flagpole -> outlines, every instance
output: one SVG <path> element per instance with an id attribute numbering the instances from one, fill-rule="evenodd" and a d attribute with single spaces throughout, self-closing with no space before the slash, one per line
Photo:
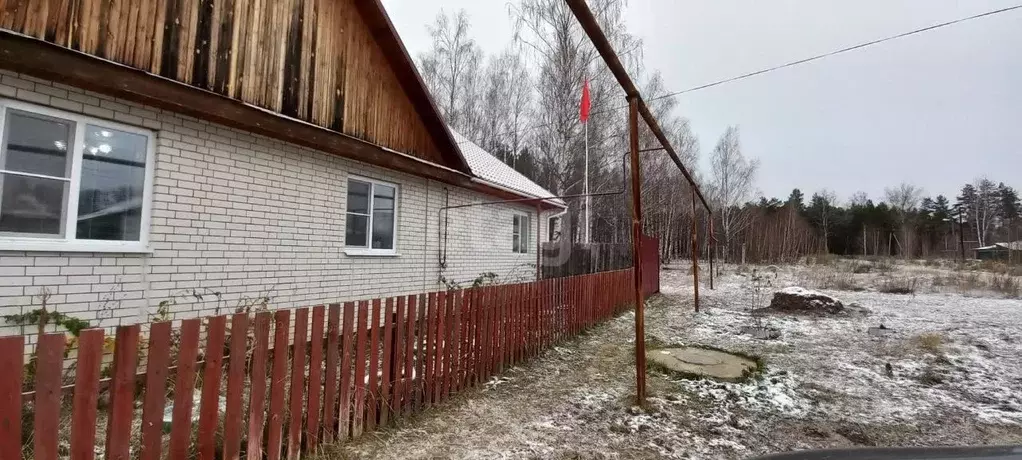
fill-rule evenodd
<path id="1" fill-rule="evenodd" d="M 585 209 L 585 243 L 590 244 L 590 204 L 589 175 L 589 150 L 588 127 L 588 121 L 584 122 L 585 136 L 585 171 L 584 176 Z"/>

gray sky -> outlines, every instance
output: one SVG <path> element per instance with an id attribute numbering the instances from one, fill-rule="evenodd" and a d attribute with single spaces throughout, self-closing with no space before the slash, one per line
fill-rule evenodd
<path id="1" fill-rule="evenodd" d="M 920 34 L 799 66 L 680 96 L 682 115 L 688 117 L 702 145 L 702 163 L 728 124 L 740 125 L 744 154 L 762 160 L 756 186 L 764 194 L 784 199 L 793 187 L 801 188 L 808 198 L 815 189 L 830 188 L 844 201 L 855 191 L 866 191 L 873 199 L 882 198 L 884 188 L 905 181 L 924 187 L 926 194 L 955 196 L 962 183 L 983 175 L 1022 189 L 1022 9 Z M 646 67 L 662 71 L 668 89 L 679 90 L 944 21 L 1017 4 L 1017 0 L 825 0 L 714 1 L 628 0 L 627 22 L 630 32 L 644 39 Z M 471 16 L 474 37 L 487 53 L 498 52 L 510 42 L 512 32 L 507 2 L 495 0 L 382 0 L 413 56 L 431 45 L 425 28 L 442 8 L 450 12 L 464 8 Z"/>

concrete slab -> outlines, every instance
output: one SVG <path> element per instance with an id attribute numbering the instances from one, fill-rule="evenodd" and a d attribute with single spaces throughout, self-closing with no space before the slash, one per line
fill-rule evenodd
<path id="1" fill-rule="evenodd" d="M 719 380 L 729 381 L 742 380 L 748 373 L 756 370 L 757 366 L 756 362 L 747 358 L 724 352 L 694 347 L 680 347 L 647 351 L 647 360 L 662 366 L 666 369 L 685 374 L 706 377 Z"/>

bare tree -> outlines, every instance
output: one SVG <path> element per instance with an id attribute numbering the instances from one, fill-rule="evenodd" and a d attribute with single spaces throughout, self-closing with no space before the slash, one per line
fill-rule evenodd
<path id="1" fill-rule="evenodd" d="M 743 229 L 748 222 L 748 216 L 741 207 L 749 198 L 752 191 L 753 182 L 759 165 L 758 160 L 749 160 L 741 153 L 740 135 L 737 127 L 732 126 L 727 128 L 711 154 L 711 171 L 710 188 L 720 220 L 723 237 L 722 246 L 727 258 L 734 249 L 731 245 L 735 235 Z"/>
<path id="2" fill-rule="evenodd" d="M 923 195 L 923 190 L 917 186 L 903 182 L 898 187 L 893 187 L 885 188 L 885 194 L 888 204 L 897 211 L 897 216 L 899 224 L 902 229 L 902 238 L 898 241 L 903 257 L 908 258 L 912 257 L 913 253 L 914 243 L 911 239 L 912 235 L 912 222 L 910 222 L 909 215 L 911 211 L 915 210 L 919 202 Z"/>
<path id="3" fill-rule="evenodd" d="M 837 200 L 836 195 L 833 191 L 827 189 L 823 189 L 813 194 L 810 203 L 810 213 L 822 230 L 823 253 L 829 253 L 830 249 L 829 246 L 830 228 L 835 204 Z"/>
<path id="4" fill-rule="evenodd" d="M 480 107 L 479 118 L 481 127 L 480 139 L 473 139 L 490 152 L 501 157 L 505 162 L 518 156 L 525 143 L 527 132 L 527 121 L 532 113 L 533 93 L 533 81 L 525 62 L 516 46 L 510 47 L 499 55 L 490 58 L 485 71 L 485 78 Z"/>
<path id="5" fill-rule="evenodd" d="M 470 138 L 477 132 L 476 119 L 473 115 L 478 104 L 479 76 L 483 53 L 480 47 L 469 35 L 470 25 L 467 13 L 463 9 L 451 16 L 441 11 L 431 25 L 427 29 L 433 41 L 432 48 L 419 56 L 420 66 L 424 79 L 437 101 L 440 109 L 446 120 L 450 125 Z"/>
<path id="6" fill-rule="evenodd" d="M 861 191 L 856 192 L 850 197 L 848 202 L 850 207 L 861 207 L 866 206 L 869 201 L 868 193 Z"/>

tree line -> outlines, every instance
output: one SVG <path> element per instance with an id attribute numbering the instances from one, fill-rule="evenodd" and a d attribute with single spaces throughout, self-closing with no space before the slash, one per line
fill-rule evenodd
<path id="1" fill-rule="evenodd" d="M 740 235 L 746 258 L 755 261 L 788 261 L 813 253 L 875 256 L 969 258 L 975 248 L 1003 242 L 1022 240 L 1022 204 L 1014 187 L 985 178 L 980 178 L 961 187 L 961 193 L 952 200 L 943 195 L 925 196 L 921 188 L 905 183 L 886 189 L 882 200 L 875 201 L 862 192 L 856 193 L 842 205 L 831 190 L 816 191 L 807 201 L 802 191 L 795 188 L 785 201 L 763 197 L 740 207 L 736 211 L 748 215 L 747 220 L 754 223 L 749 231 Z M 730 259 L 741 258 L 743 248 L 732 248 L 721 255 Z"/>

